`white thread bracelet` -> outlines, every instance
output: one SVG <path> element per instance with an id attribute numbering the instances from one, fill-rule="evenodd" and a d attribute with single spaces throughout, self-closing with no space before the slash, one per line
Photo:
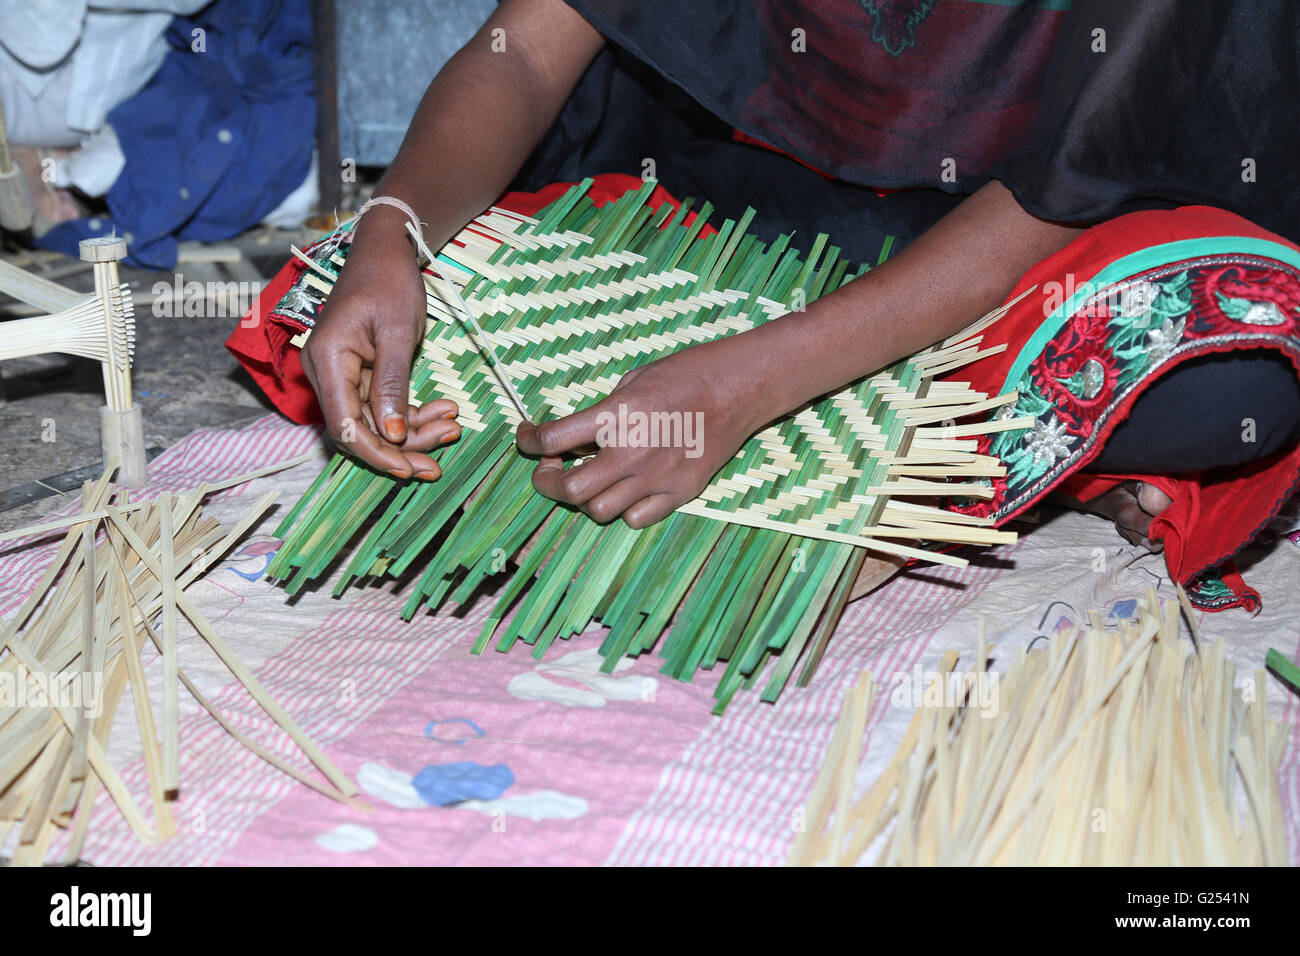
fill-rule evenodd
<path id="1" fill-rule="evenodd" d="M 404 213 L 414 225 L 416 229 L 421 229 L 425 224 L 417 215 L 409 204 L 395 197 L 387 196 L 374 196 L 361 205 L 358 209 L 353 219 L 354 225 L 365 212 L 378 205 L 387 205 L 395 208 Z"/>

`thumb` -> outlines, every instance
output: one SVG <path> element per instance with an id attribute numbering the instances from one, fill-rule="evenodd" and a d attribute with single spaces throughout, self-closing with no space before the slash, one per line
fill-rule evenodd
<path id="1" fill-rule="evenodd" d="M 370 387 L 369 404 L 375 423 L 382 437 L 395 444 L 403 442 L 407 435 L 407 415 L 411 365 L 416 343 L 395 326 L 383 330 L 384 336 L 375 343 L 376 350 Z"/>

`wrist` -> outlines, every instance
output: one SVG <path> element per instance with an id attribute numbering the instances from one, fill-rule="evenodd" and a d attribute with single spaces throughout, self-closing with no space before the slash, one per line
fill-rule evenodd
<path id="1" fill-rule="evenodd" d="M 788 401 L 785 378 L 790 369 L 774 367 L 771 358 L 773 354 L 763 336 L 757 335 L 760 329 L 755 329 L 696 347 L 706 351 L 709 367 L 707 376 L 717 401 L 729 409 L 740 427 L 747 435 L 756 433 L 797 406 L 798 402 Z"/>
<path id="2" fill-rule="evenodd" d="M 400 209 L 389 205 L 374 205 L 364 209 L 364 214 L 358 219 L 354 228 L 354 243 L 359 240 L 367 245 L 381 244 L 391 247 L 401 244 L 413 249 L 406 226 L 413 220 Z"/>
<path id="3" fill-rule="evenodd" d="M 748 382 L 748 418 L 756 431 L 783 417 L 820 394 L 815 363 L 809 350 L 811 329 L 807 324 L 807 317 L 801 314 L 795 317 L 782 317 L 731 338 L 738 350 L 730 367 L 746 370 Z M 795 323 L 802 319 L 802 328 L 796 328 Z"/>
<path id="4" fill-rule="evenodd" d="M 410 220 L 395 208 L 378 206 L 370 208 L 356 225 L 348 254 L 348 261 L 361 260 L 372 266 L 389 264 L 415 270 L 418 263 L 418 254 L 406 228 Z"/>

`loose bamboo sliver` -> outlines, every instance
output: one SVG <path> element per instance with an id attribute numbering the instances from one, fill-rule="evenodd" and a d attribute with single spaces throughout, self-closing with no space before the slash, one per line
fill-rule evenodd
<path id="1" fill-rule="evenodd" d="M 339 791 L 354 797 L 358 792 L 356 787 L 319 749 L 274 699 L 261 686 L 254 676 L 211 627 L 182 590 L 175 594 L 178 609 L 189 621 L 233 674 L 268 715 L 287 732 L 298 746 Z M 110 506 L 109 516 L 152 572 L 161 579 L 161 568 L 152 554 L 133 528 Z"/>
<path id="2" fill-rule="evenodd" d="M 95 602 L 96 598 L 95 551 L 95 528 L 93 524 L 81 525 L 81 551 L 83 563 L 82 626 L 82 639 L 80 657 L 80 670 L 83 681 L 90 679 L 95 642 Z M 72 778 L 76 783 L 85 779 L 87 746 L 90 730 L 89 720 L 83 712 L 78 715 L 73 737 L 71 756 Z"/>
<path id="3" fill-rule="evenodd" d="M 94 796 L 102 784 L 139 840 L 148 844 L 175 833 L 162 757 L 139 651 L 151 638 L 164 658 L 174 655 L 174 641 L 161 634 L 171 629 L 168 611 L 199 617 L 181 590 L 235 543 L 270 506 L 277 493 L 267 493 L 229 530 L 201 514 L 201 500 L 214 486 L 132 505 L 122 491 L 115 508 L 109 466 L 101 480 L 83 489 L 82 513 L 63 521 L 64 539 L 33 593 L 4 627 L 0 655 L 0 672 L 25 681 L 30 674 L 104 674 L 98 717 L 60 697 L 41 709 L 17 708 L 0 715 L 0 831 L 18 826 L 18 840 L 12 861 L 16 865 L 40 865 L 60 828 L 73 827 L 65 859 L 76 860 L 89 830 Z M 283 727 L 330 782 L 314 780 L 229 724 L 177 668 L 174 681 L 164 674 L 164 698 L 168 685 L 185 684 L 209 713 L 246 748 L 295 779 L 334 799 L 365 810 L 354 788 L 274 703 L 200 616 L 196 628 L 269 714 Z M 106 748 L 119 697 L 131 689 L 156 823 L 152 827 L 107 759 Z M 294 459 L 227 482 L 234 485 L 296 463 Z M 97 542 L 98 523 L 109 519 L 103 544 Z M 14 536 L 32 537 L 32 527 Z M 163 723 L 179 726 L 169 714 Z"/>
<path id="4" fill-rule="evenodd" d="M 179 789 L 179 696 L 177 633 L 176 576 L 172 522 L 172 497 L 165 492 L 159 499 L 157 504 L 160 521 L 160 582 L 163 598 L 162 621 L 163 717 L 163 789 L 170 792 Z"/>
<path id="5" fill-rule="evenodd" d="M 163 762 L 145 676 L 139 655 L 141 645 L 134 640 L 135 627 L 132 606 L 138 598 L 128 581 L 118 532 L 110 531 L 109 539 L 121 583 L 119 589 L 119 619 L 122 623 L 122 633 L 129 642 L 124 653 L 131 693 L 136 714 L 137 727 L 150 784 L 150 794 L 154 809 L 156 827 L 161 837 L 165 838 L 175 834 L 174 820 L 165 794 Z M 147 626 L 147 616 L 143 616 L 142 623 Z"/>
<path id="6" fill-rule="evenodd" d="M 1179 636 L 1179 601 L 1160 602 L 1151 589 L 1139 604 L 1137 620 L 1106 631 L 1094 626 L 1056 635 L 1030 652 L 1021 647 L 996 685 L 1000 704 L 995 717 L 978 716 L 970 699 L 961 706 L 919 707 L 893 761 L 863 801 L 846 809 L 836 804 L 831 821 L 819 820 L 817 835 L 798 845 L 790 863 L 857 863 L 881 831 L 889 834 L 876 862 L 906 865 L 1280 865 L 1288 860 L 1277 772 L 1287 729 L 1268 719 L 1264 700 L 1235 703 L 1234 672 L 1222 643 L 1193 645 Z M 831 750 L 820 779 L 843 780 L 858 758 L 841 745 Z M 850 740 L 850 701 L 847 696 L 836 739 Z M 985 675 L 986 641 L 981 628 L 974 679 Z M 1245 794 L 1244 818 L 1235 794 Z"/>
<path id="7" fill-rule="evenodd" d="M 62 530 L 88 522 L 102 521 L 108 517 L 108 513 L 100 508 L 52 521 L 0 533 L 0 543 L 23 538 L 31 538 L 51 532 Z M 318 458 L 318 452 L 312 451 L 217 483 L 205 483 L 204 492 L 209 494 L 235 487 Z M 118 512 L 124 514 L 153 507 L 153 502 L 141 502 L 135 504 L 117 507 Z M 51 569 L 57 573 L 57 568 L 52 564 Z M 38 589 L 37 595 L 45 593 Z M 105 476 L 111 472 L 106 468 Z"/>

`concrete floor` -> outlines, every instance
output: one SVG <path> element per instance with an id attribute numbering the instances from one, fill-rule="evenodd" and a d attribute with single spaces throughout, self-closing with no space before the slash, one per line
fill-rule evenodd
<path id="1" fill-rule="evenodd" d="M 136 299 L 136 337 L 133 382 L 135 400 L 143 409 L 146 447 L 166 448 L 201 426 L 238 426 L 271 412 L 270 403 L 222 344 L 240 318 L 215 305 L 204 308 L 204 316 L 167 317 L 167 307 L 148 302 L 157 283 L 202 282 L 236 279 L 252 282 L 269 278 L 287 257 L 290 243 L 304 244 L 306 234 L 262 229 L 222 246 L 240 248 L 243 260 L 235 265 L 207 262 L 181 263 L 173 274 L 125 268 L 122 274 Z M 53 354 L 0 364 L 4 404 L 0 408 L 0 509 L 0 531 L 22 527 L 59 504 L 59 494 L 13 508 L 13 502 L 33 489 L 15 492 L 22 486 L 89 466 L 90 476 L 98 475 L 101 458 L 98 409 L 104 404 L 102 373 L 97 362 Z M 94 288 L 89 272 L 59 275 L 58 282 L 80 292 Z M 52 263 L 42 258 L 41 265 L 56 274 L 78 268 L 72 260 Z M 0 315 L 5 306 L 13 301 L 0 296 Z"/>

